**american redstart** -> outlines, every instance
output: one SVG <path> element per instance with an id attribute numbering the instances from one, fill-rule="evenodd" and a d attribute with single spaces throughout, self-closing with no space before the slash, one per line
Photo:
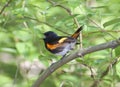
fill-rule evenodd
<path id="1" fill-rule="evenodd" d="M 82 30 L 82 26 L 79 28 L 78 28 L 74 34 L 70 36 L 59 36 L 55 33 L 51 31 L 45 32 L 44 34 L 45 38 L 43 39 L 45 44 L 45 46 L 47 49 L 49 51 L 54 54 L 58 55 L 62 55 L 63 56 L 68 52 L 73 49 L 77 41 L 77 39 L 79 35 L 81 30 Z"/>

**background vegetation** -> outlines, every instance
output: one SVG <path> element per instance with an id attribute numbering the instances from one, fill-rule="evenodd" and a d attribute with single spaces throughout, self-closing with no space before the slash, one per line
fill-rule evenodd
<path id="1" fill-rule="evenodd" d="M 43 33 L 50 30 L 56 32 L 57 34 L 66 36 L 72 34 L 76 30 L 78 26 L 83 25 L 85 26 L 82 32 L 82 36 L 83 40 L 82 39 L 83 48 L 96 45 L 102 43 L 119 38 L 120 36 L 120 0 L 51 0 L 47 0 L 49 1 L 43 0 L 0 0 L 0 87 L 8 87 L 12 86 L 19 87 L 30 87 L 34 82 L 36 78 L 40 74 L 53 62 L 58 60 L 62 57 L 56 56 L 50 53 L 45 49 L 44 44 L 42 38 L 44 38 Z M 97 83 L 96 80 L 99 79 L 101 80 L 98 87 L 120 87 L 120 62 L 114 63 L 117 57 L 119 59 L 120 51 L 120 47 L 113 49 L 108 49 L 101 51 L 89 54 L 85 56 L 81 59 L 77 59 L 65 65 L 52 74 L 42 85 L 42 87 L 94 87 L 94 83 Z"/>

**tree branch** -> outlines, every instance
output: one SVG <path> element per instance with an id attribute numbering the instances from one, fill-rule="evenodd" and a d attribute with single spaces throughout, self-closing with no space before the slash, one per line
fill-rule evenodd
<path id="1" fill-rule="evenodd" d="M 84 49 L 80 49 L 78 50 L 74 53 L 70 55 L 66 56 L 60 60 L 54 63 L 43 72 L 43 73 L 36 81 L 32 86 L 33 87 L 39 87 L 45 79 L 49 76 L 56 70 L 60 67 L 67 63 L 76 58 L 81 57 L 90 53 L 91 53 L 102 50 L 110 48 L 114 48 L 120 45 L 120 38 L 116 40 L 115 40 L 105 43 L 90 47 Z"/>
<path id="2" fill-rule="evenodd" d="M 5 9 L 10 3 L 12 0 L 9 0 L 3 7 L 0 12 L 1 15 Z"/>

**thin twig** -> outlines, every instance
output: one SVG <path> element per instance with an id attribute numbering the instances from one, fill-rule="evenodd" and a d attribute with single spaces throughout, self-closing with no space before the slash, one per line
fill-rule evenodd
<path id="1" fill-rule="evenodd" d="M 100 78 L 101 78 L 102 81 L 102 78 L 106 76 L 111 68 L 111 66 L 115 66 L 115 64 L 119 61 L 120 57 L 115 59 L 109 64 L 109 65 L 106 70 L 102 73 Z"/>
<path id="2" fill-rule="evenodd" d="M 11 2 L 13 0 L 8 0 L 8 1 L 3 7 L 0 12 L 1 15 L 4 11 L 7 6 L 8 8 L 8 6 Z"/>
<path id="3" fill-rule="evenodd" d="M 116 33 L 120 33 L 120 30 L 105 30 L 105 32 L 109 32 Z M 93 32 L 88 32 L 88 34 L 97 33 L 103 32 L 101 31 L 91 31 Z"/>
<path id="4" fill-rule="evenodd" d="M 82 64 L 87 67 L 88 67 L 91 73 L 91 79 L 92 77 L 94 81 L 95 79 L 95 75 L 92 69 L 92 67 L 86 64 Z"/>
<path id="5" fill-rule="evenodd" d="M 72 14 L 71 10 L 64 6 L 55 2 L 51 0 L 46 0 L 54 6 L 57 6 L 62 8 L 66 10 L 69 14 L 69 15 L 73 15 Z"/>
<path id="6" fill-rule="evenodd" d="M 100 80 L 95 80 L 91 86 L 92 87 L 97 87 L 102 80 L 109 72 L 111 68 L 112 65 L 112 67 L 116 65 L 116 63 L 120 60 L 120 56 L 119 58 L 114 59 L 108 66 L 104 72 L 103 71 L 99 79 Z"/>
<path id="7" fill-rule="evenodd" d="M 24 16 L 24 18 L 30 19 L 36 21 L 40 23 L 42 23 L 50 27 L 54 28 L 59 31 L 65 34 L 69 35 L 71 35 L 61 29 L 57 27 L 53 27 L 55 26 L 49 24 L 49 23 L 38 20 L 38 19 L 27 16 Z"/>
<path id="8" fill-rule="evenodd" d="M 19 68 L 17 64 L 17 69 L 16 70 L 14 79 L 13 83 L 13 87 L 15 87 L 16 81 L 18 76 Z"/>
<path id="9" fill-rule="evenodd" d="M 115 39 L 118 39 L 115 37 L 111 34 L 107 32 L 99 25 L 94 21 L 91 19 L 87 17 L 89 21 L 90 21 L 96 25 L 102 32 L 104 32 L 110 36 Z"/>

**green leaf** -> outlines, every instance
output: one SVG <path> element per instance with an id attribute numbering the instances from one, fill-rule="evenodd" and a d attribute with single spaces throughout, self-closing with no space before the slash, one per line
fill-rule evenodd
<path id="1" fill-rule="evenodd" d="M 9 84 L 11 83 L 9 82 L 12 82 L 11 78 L 7 76 L 3 75 L 0 75 L 0 78 L 2 78 L 0 84 L 0 85 L 5 87 L 6 86 Z M 6 83 L 6 84 L 5 85 L 5 83 Z"/>
<path id="2" fill-rule="evenodd" d="M 115 47 L 115 54 L 116 56 L 120 56 L 120 47 L 119 45 L 116 49 Z"/>
<path id="3" fill-rule="evenodd" d="M 18 52 L 21 54 L 22 54 L 26 53 L 26 49 L 24 48 L 26 48 L 26 44 L 21 42 L 17 42 L 19 43 L 16 43 L 16 47 Z"/>
<path id="4" fill-rule="evenodd" d="M 120 22 L 120 18 L 116 18 L 118 19 L 115 19 L 108 21 L 103 24 L 104 27 L 106 27 L 113 24 Z"/>
<path id="5" fill-rule="evenodd" d="M 120 77 L 120 61 L 118 64 L 117 62 L 116 68 L 116 72 L 119 77 Z"/>
<path id="6" fill-rule="evenodd" d="M 12 53 L 16 53 L 16 50 L 12 48 L 8 48 L 2 47 L 4 48 L 0 48 L 0 51 Z"/>
<path id="7" fill-rule="evenodd" d="M 79 15 L 80 14 L 75 14 L 71 16 L 67 16 L 66 18 L 62 19 L 54 25 L 59 26 L 60 26 L 66 22 L 64 21 L 67 21 L 74 18 L 75 17 Z"/>
<path id="8" fill-rule="evenodd" d="M 95 9 L 102 8 L 107 8 L 107 6 L 99 6 L 97 7 L 91 7 Z"/>

